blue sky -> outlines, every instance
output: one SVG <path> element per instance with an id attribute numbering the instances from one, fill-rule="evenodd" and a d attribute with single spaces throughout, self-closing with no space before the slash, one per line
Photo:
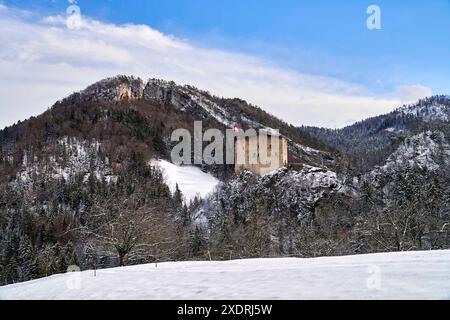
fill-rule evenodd
<path id="1" fill-rule="evenodd" d="M 55 100 L 61 94 L 78 89 L 96 77 L 110 75 L 103 67 L 108 63 L 115 66 L 110 71 L 129 73 L 139 72 L 194 84 L 218 94 L 240 96 L 287 120 L 295 116 L 294 124 L 310 124 L 337 127 L 365 117 L 388 111 L 412 99 L 431 94 L 450 94 L 450 0 L 421 1 L 379 0 L 293 0 L 275 1 L 253 0 L 77 0 L 83 17 L 100 21 L 108 31 L 99 32 L 91 28 L 89 33 L 76 33 L 62 29 L 55 33 L 55 27 L 62 28 L 61 24 L 45 28 L 42 24 L 30 25 L 30 21 L 19 21 L 13 10 L 23 10 L 41 18 L 52 16 L 64 16 L 69 4 L 67 0 L 0 0 L 8 9 L 3 19 L 14 17 L 18 30 L 0 36 L 3 43 L 14 42 L 3 48 L 17 48 L 17 53 L 5 52 L 0 57 L 11 57 L 11 61 L 2 61 L 24 70 L 36 69 L 36 80 L 44 69 L 63 74 L 63 68 L 75 63 L 80 80 L 60 90 L 48 90 L 49 96 L 45 103 Z M 171 51 L 171 69 L 178 62 L 179 69 L 165 72 L 157 68 L 168 62 L 167 56 L 153 52 L 142 66 L 133 65 L 124 60 L 142 59 L 142 55 L 134 54 L 129 47 L 148 50 L 149 46 L 114 38 L 109 29 L 116 25 L 115 33 L 128 32 L 126 25 L 145 25 L 150 27 L 142 32 L 158 46 L 171 41 L 175 48 L 188 43 L 191 57 L 185 60 L 183 50 L 175 49 Z M 375 3 L 381 8 L 382 30 L 370 30 L 366 27 L 367 7 Z M 83 43 L 91 42 L 94 46 L 77 55 L 77 51 L 68 52 L 76 38 Z M 35 36 L 47 43 L 45 48 L 37 48 L 36 41 L 18 29 L 41 29 Z M 107 49 L 110 62 L 89 59 L 99 50 Z M 226 70 L 215 70 L 197 63 L 203 59 L 213 64 L 227 64 Z M 163 40 L 150 36 L 151 30 L 161 32 Z M 334 113 L 328 121 L 322 120 L 336 104 Z M 322 104 L 326 105 L 318 113 L 309 114 Z M 208 79 L 201 74 L 210 71 L 212 76 Z M 198 56 L 194 56 L 191 49 L 200 50 Z M 65 33 L 56 44 L 53 39 Z M 244 70 L 246 65 L 253 66 L 253 70 Z M 285 96 L 280 105 L 273 105 Z M 275 79 L 271 84 L 268 80 L 272 75 Z M 27 111 L 24 103 L 23 119 Z M 245 73 L 254 73 L 247 79 Z M 275 81 L 283 82 L 276 87 Z M 20 61 L 13 60 L 19 55 Z M 27 82 L 32 75 L 27 74 Z"/>
<path id="2" fill-rule="evenodd" d="M 432 88 L 434 93 L 450 93 L 450 43 L 450 4 L 449 0 L 375 1 L 353 0 L 338 1 L 334 0 L 293 0 L 275 1 L 253 0 L 105 0 L 78 0 L 82 13 L 100 20 L 120 24 L 128 23 L 146 24 L 156 29 L 203 45 L 262 56 L 280 64 L 305 72 L 339 77 L 354 82 L 371 86 L 376 90 L 385 90 L 407 82 L 416 82 Z M 56 0 L 43 1 L 33 0 L 4 1 L 5 4 L 49 14 L 61 14 L 67 6 L 68 1 Z M 366 27 L 366 8 L 371 4 L 378 4 L 382 11 L 382 30 L 369 31 Z"/>

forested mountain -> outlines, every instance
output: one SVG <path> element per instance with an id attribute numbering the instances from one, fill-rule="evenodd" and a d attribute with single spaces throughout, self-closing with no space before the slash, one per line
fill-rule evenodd
<path id="1" fill-rule="evenodd" d="M 433 249 L 450 247 L 450 147 L 449 98 L 443 95 L 421 100 L 416 104 L 402 107 L 389 114 L 366 120 L 341 130 L 310 128 L 300 128 L 321 140 L 349 154 L 353 166 L 348 166 L 336 172 L 324 168 L 305 165 L 302 169 L 293 171 L 285 169 L 263 177 L 256 177 L 248 173 L 236 178 L 232 183 L 225 184 L 209 197 L 193 217 L 206 231 L 204 236 L 208 241 L 208 248 L 222 258 L 230 254 L 237 257 L 280 256 L 315 256 L 365 253 L 383 251 Z"/>
<path id="2" fill-rule="evenodd" d="M 120 76 L 103 80 L 58 102 L 44 114 L 6 128 L 0 132 L 0 283 L 9 283 L 66 271 L 68 265 L 76 264 L 88 268 L 137 263 L 158 260 L 189 259 L 192 255 L 189 229 L 186 225 L 189 204 L 184 204 L 180 192 L 170 193 L 160 169 L 149 164 L 152 159 L 168 158 L 171 146 L 170 136 L 174 129 L 183 128 L 192 131 L 194 121 L 201 120 L 204 128 L 230 128 L 234 125 L 257 128 L 275 127 L 289 138 L 293 156 L 310 163 L 323 163 L 336 168 L 340 161 L 339 154 L 319 141 L 242 100 L 218 98 L 190 86 L 179 86 L 172 82 L 152 79 L 147 81 L 132 77 Z M 231 178 L 234 172 L 233 166 L 207 166 L 202 169 L 224 180 Z M 198 206 L 198 198 L 191 206 Z"/>
<path id="3" fill-rule="evenodd" d="M 311 128 L 298 129 L 239 99 L 224 99 L 190 86 L 179 86 L 172 82 L 153 79 L 146 81 L 133 77 L 119 76 L 103 80 L 58 102 L 43 114 L 0 131 L 0 284 L 23 281 L 66 271 L 69 265 L 77 265 L 84 269 L 160 261 L 288 256 L 307 256 L 418 249 L 424 247 L 423 240 L 433 249 L 445 246 L 442 236 L 449 229 L 450 129 L 447 121 L 449 97 L 434 97 L 339 131 Z M 277 129 L 289 140 L 289 162 L 297 164 L 259 178 L 247 171 L 236 177 L 232 165 L 200 165 L 201 169 L 223 181 L 206 199 L 196 198 L 188 204 L 178 186 L 172 193 L 160 168 L 152 165 L 154 159 L 168 159 L 174 142 L 169 141 L 172 131 L 181 127 L 191 131 L 196 120 L 203 120 L 203 128 L 227 129 L 231 127 Z"/>
<path id="4" fill-rule="evenodd" d="M 423 99 L 414 104 L 403 106 L 386 115 L 382 115 L 358 122 L 342 129 L 332 129 L 312 127 L 301 127 L 300 131 L 309 133 L 318 139 L 352 156 L 353 163 L 356 167 L 365 172 L 369 171 L 374 165 L 381 165 L 397 148 L 406 137 L 423 132 L 429 129 L 437 128 L 447 130 L 448 126 L 447 124 L 450 119 L 450 96 L 434 96 L 432 97 Z"/>

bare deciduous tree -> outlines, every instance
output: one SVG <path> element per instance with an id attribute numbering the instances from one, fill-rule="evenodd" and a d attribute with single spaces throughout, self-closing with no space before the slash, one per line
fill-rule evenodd
<path id="1" fill-rule="evenodd" d="M 124 266 L 131 255 L 134 260 L 145 261 L 158 260 L 161 255 L 169 256 L 175 251 L 176 245 L 176 236 L 172 221 L 164 208 L 166 203 L 146 203 L 144 195 L 135 193 L 124 202 L 120 202 L 112 197 L 107 200 L 107 204 L 103 203 L 96 204 L 93 206 L 91 218 L 88 226 L 82 227 L 79 230 L 85 239 L 89 239 L 106 256 L 117 256 L 119 265 Z"/>

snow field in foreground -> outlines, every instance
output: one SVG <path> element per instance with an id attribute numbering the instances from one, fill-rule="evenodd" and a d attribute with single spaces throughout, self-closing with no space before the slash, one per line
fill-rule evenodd
<path id="1" fill-rule="evenodd" d="M 46 278 L 0 288 L 0 299 L 198 299 L 394 299 L 450 299 L 450 250 L 439 251 L 388 253 L 366 255 L 304 259 L 290 258 L 239 260 L 220 262 L 174 262 L 98 270 L 96 277 L 92 271 L 56 275 Z"/>

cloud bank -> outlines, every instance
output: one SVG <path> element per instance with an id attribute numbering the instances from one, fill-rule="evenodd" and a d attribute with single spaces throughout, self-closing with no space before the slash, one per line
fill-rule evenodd
<path id="1" fill-rule="evenodd" d="M 341 127 L 361 119 L 389 111 L 398 106 L 432 94 L 430 89 L 418 84 L 399 87 L 395 92 L 375 95 L 367 88 L 333 78 L 301 73 L 280 67 L 266 60 L 248 55 L 233 53 L 196 46 L 185 40 L 164 34 L 145 25 L 117 25 L 96 21 L 83 17 L 80 30 L 67 29 L 65 17 L 48 17 L 36 19 L 31 13 L 12 9 L 0 4 L 0 43 L 0 115 L 0 128 L 43 112 L 56 101 L 101 79 L 119 74 L 135 75 L 144 78 L 160 78 L 174 81 L 180 84 L 191 84 L 219 96 L 243 98 L 294 125 L 312 125 L 330 127 Z"/>

